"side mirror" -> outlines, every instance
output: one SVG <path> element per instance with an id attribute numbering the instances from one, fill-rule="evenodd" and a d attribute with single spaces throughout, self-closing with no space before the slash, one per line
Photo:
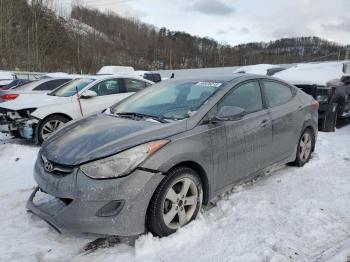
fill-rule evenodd
<path id="1" fill-rule="evenodd" d="M 89 90 L 87 90 L 83 92 L 80 97 L 84 99 L 93 98 L 93 97 L 97 97 L 97 93 L 95 91 Z"/>
<path id="2" fill-rule="evenodd" d="M 242 119 L 246 112 L 243 108 L 232 106 L 225 106 L 221 108 L 218 113 L 215 117 L 214 120 L 223 121 L 233 121 Z"/>

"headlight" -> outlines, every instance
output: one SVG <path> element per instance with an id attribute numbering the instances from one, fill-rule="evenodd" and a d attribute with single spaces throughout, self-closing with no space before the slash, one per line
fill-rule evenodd
<path id="1" fill-rule="evenodd" d="M 106 158 L 82 165 L 80 168 L 89 178 L 99 179 L 114 178 L 124 176 L 128 174 L 132 171 L 143 162 L 150 156 L 156 152 L 169 142 L 169 140 L 159 140 L 140 145 L 122 152 L 113 156 Z"/>
<path id="2" fill-rule="evenodd" d="M 328 102 L 328 96 L 326 95 L 318 95 L 317 97 L 317 101 L 320 102 Z"/>

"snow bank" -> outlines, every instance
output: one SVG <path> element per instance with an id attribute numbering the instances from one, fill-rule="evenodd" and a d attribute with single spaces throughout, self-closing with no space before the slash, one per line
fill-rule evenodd
<path id="1" fill-rule="evenodd" d="M 0 80 L 3 80 L 14 79 L 14 76 L 12 72 L 4 71 L 0 71 Z"/>
<path id="2" fill-rule="evenodd" d="M 251 74 L 266 75 L 267 75 L 267 70 L 274 68 L 278 68 L 280 66 L 269 64 L 257 64 L 259 65 L 255 65 L 243 66 L 238 68 L 233 71 L 233 73 L 238 73 L 242 72 Z"/>
<path id="3" fill-rule="evenodd" d="M 0 186 L 0 223 L 2 230 L 0 237 L 0 260 L 7 261 L 162 261 L 324 261 L 340 261 L 350 254 L 350 233 L 350 209 L 348 208 L 350 200 L 350 181 L 349 177 L 350 159 L 350 126 L 346 126 L 333 133 L 320 133 L 313 160 L 302 168 L 285 166 L 252 184 L 246 184 L 236 188 L 235 192 L 219 201 L 215 207 L 201 214 L 197 220 L 170 236 L 160 239 L 149 234 L 141 236 L 136 242 L 135 247 L 124 245 L 117 245 L 111 248 L 102 248 L 92 253 L 83 252 L 84 245 L 95 238 L 89 235 L 59 235 L 44 222 L 33 215 L 25 213 L 25 204 L 35 184 L 32 175 L 33 165 L 39 148 L 20 144 L 14 140 L 6 140 L 13 144 L 0 145 L 0 175 L 2 180 Z"/>
<path id="4" fill-rule="evenodd" d="M 315 63 L 299 64 L 288 69 L 277 73 L 273 76 L 281 79 L 286 81 L 292 84 L 312 84 L 325 86 L 328 81 L 334 79 L 339 79 L 343 74 L 343 62 L 326 62 L 322 63 Z"/>

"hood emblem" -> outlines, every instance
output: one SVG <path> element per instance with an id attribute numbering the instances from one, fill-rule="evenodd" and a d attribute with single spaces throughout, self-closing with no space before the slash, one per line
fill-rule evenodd
<path id="1" fill-rule="evenodd" d="M 49 161 L 45 161 L 44 165 L 44 169 L 48 172 L 52 172 L 54 169 L 54 168 L 53 164 Z"/>

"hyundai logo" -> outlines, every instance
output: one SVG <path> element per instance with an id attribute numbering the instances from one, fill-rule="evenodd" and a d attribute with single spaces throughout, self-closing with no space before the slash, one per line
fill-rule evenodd
<path id="1" fill-rule="evenodd" d="M 45 170 L 48 172 L 52 172 L 54 169 L 54 167 L 50 161 L 45 161 L 44 166 Z"/>

